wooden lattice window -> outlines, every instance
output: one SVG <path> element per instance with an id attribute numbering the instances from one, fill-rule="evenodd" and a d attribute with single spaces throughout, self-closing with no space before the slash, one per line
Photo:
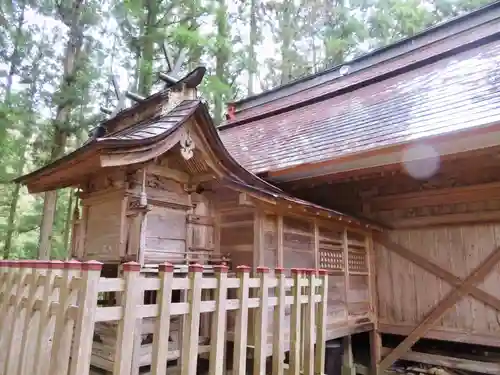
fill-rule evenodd
<path id="1" fill-rule="evenodd" d="M 319 266 L 321 269 L 334 270 L 343 270 L 343 255 L 342 251 L 338 250 L 332 250 L 320 249 L 319 254 Z"/>
<path id="2" fill-rule="evenodd" d="M 348 256 L 348 263 L 349 271 L 352 272 L 368 272 L 368 270 L 366 258 L 366 254 L 367 253 L 362 250 L 350 250 Z"/>

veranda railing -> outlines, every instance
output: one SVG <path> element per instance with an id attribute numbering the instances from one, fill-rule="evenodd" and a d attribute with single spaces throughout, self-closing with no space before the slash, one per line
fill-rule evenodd
<path id="1" fill-rule="evenodd" d="M 172 316 L 184 317 L 186 327 L 182 337 L 181 356 L 181 375 L 195 375 L 199 350 L 200 313 L 211 313 L 211 337 L 209 345 L 209 375 L 221 375 L 225 372 L 222 359 L 226 346 L 227 314 L 232 310 L 236 316 L 233 332 L 234 351 L 232 367 L 232 375 L 244 375 L 246 370 L 248 323 L 249 312 L 253 311 L 256 319 L 253 357 L 255 374 L 264 374 L 267 351 L 267 332 L 270 324 L 273 331 L 272 354 L 272 375 L 291 374 L 315 375 L 324 373 L 325 323 L 327 292 L 327 274 L 323 271 L 292 269 L 291 277 L 286 277 L 283 269 L 258 268 L 255 277 L 250 277 L 250 267 L 239 266 L 235 276 L 229 276 L 225 266 L 216 267 L 215 277 L 204 276 L 200 265 L 191 265 L 186 277 L 174 277 L 172 264 L 160 265 L 158 277 L 143 277 L 140 272 L 140 265 L 136 263 L 123 264 L 123 278 L 101 278 L 102 264 L 97 262 L 0 261 L 0 375 L 88 375 L 91 357 L 95 323 L 118 321 L 118 328 L 113 375 L 127 375 L 133 373 L 134 346 L 138 319 L 155 318 L 151 373 L 155 375 L 167 374 L 167 355 L 169 348 L 169 327 Z M 121 293 L 120 306 L 98 306 L 98 295 L 104 292 Z M 285 329 L 290 331 L 289 369 L 284 369 L 285 350 L 284 335 Z M 187 302 L 172 302 L 172 293 L 176 290 L 187 290 Z M 143 297 L 145 291 L 157 291 L 156 304 L 145 305 Z M 202 300 L 202 292 L 205 288 L 214 290 L 212 300 Z M 291 308 L 290 324 L 286 323 L 285 308 Z M 228 298 L 230 289 L 236 290 L 236 298 Z M 256 289 L 258 297 L 251 298 L 250 289 Z M 268 322 L 270 309 L 274 311 L 272 321 Z"/>

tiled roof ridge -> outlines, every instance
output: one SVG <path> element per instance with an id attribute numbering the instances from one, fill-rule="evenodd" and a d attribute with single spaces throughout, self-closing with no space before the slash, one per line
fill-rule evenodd
<path id="1" fill-rule="evenodd" d="M 429 137 L 433 137 L 453 132 L 487 126 L 500 120 L 500 98 L 497 94 L 500 86 L 500 35 L 496 35 L 496 41 L 462 52 L 423 67 L 339 96 L 335 96 L 306 107 L 273 115 L 230 128 L 220 133 L 227 149 L 243 166 L 255 173 L 273 172 L 301 164 L 308 164 L 366 152 Z"/>
<path id="2" fill-rule="evenodd" d="M 475 47 L 479 45 L 488 43 L 498 37 L 496 28 L 492 26 L 495 20 L 500 22 L 500 1 L 497 2 L 426 31 L 430 33 L 442 26 L 453 23 L 465 22 L 468 18 L 472 18 L 467 29 L 462 30 L 459 36 L 453 34 L 442 37 L 436 37 L 422 48 L 415 48 L 411 45 L 404 48 L 399 55 L 355 69 L 348 74 L 327 79 L 291 92 L 285 95 L 279 96 L 281 89 L 288 90 L 286 85 L 270 91 L 277 93 L 260 103 L 259 96 L 265 96 L 267 92 L 229 104 L 234 107 L 232 111 L 233 117 L 218 127 L 222 130 L 289 111 L 340 95 L 377 82 L 424 66 Z M 356 80 L 355 78 L 361 76 L 368 76 L 367 72 L 377 73 L 377 65 L 383 74 L 374 74 L 370 77 Z M 243 108 L 235 108 L 239 103 L 245 103 Z M 407 60 L 405 64 L 397 64 L 402 60 Z M 351 66 L 354 60 L 345 64 Z M 395 67 L 392 69 L 386 69 L 390 65 Z M 253 104 L 248 107 L 247 101 Z M 487 13 L 484 9 L 492 11 Z M 405 42 L 411 42 L 412 38 Z M 328 86 L 332 86 L 329 90 Z"/>

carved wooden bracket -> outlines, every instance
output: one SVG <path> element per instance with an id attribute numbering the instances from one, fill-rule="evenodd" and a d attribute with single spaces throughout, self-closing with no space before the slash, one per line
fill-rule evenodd
<path id="1" fill-rule="evenodd" d="M 195 144 L 189 132 L 190 131 L 184 130 L 181 134 L 180 140 L 179 143 L 181 147 L 181 154 L 185 160 L 188 160 L 192 158 L 194 154 Z"/>

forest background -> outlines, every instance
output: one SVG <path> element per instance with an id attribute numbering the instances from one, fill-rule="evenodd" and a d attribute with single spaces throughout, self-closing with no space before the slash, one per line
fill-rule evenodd
<path id="1" fill-rule="evenodd" d="M 0 0 L 0 258 L 36 258 L 40 241 L 51 248 L 51 258 L 65 258 L 69 244 L 72 214 L 76 203 L 73 189 L 32 196 L 22 187 L 12 182 L 13 178 L 37 168 L 76 148 L 87 139 L 89 130 L 106 118 L 99 107 L 116 108 L 117 101 L 111 77 L 116 75 L 120 91 L 128 90 L 146 96 L 160 89 L 156 73 L 167 70 L 166 55 L 182 60 L 184 72 L 200 64 L 208 69 L 200 94 L 210 104 L 215 123 L 221 123 L 226 102 L 260 92 L 309 74 L 346 62 L 362 54 L 418 32 L 437 23 L 480 7 L 490 1 L 483 0 L 120 0 Z M 44 229 L 40 237 L 40 225 L 44 216 Z"/>

